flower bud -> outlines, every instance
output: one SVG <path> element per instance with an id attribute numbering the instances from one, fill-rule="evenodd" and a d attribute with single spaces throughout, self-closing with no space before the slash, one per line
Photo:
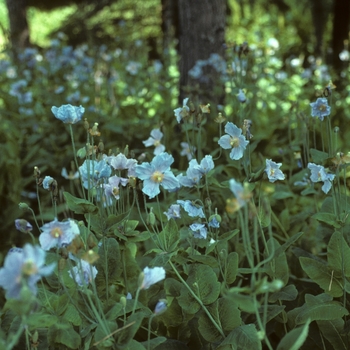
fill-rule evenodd
<path id="1" fill-rule="evenodd" d="M 66 265 L 66 259 L 62 258 L 61 258 L 58 263 L 58 269 L 59 271 L 63 271 Z"/>
<path id="2" fill-rule="evenodd" d="M 151 210 L 147 217 L 147 223 L 151 225 L 152 226 L 154 226 L 156 222 L 156 218 L 154 213 L 153 212 L 153 208 L 151 208 Z"/>
<path id="3" fill-rule="evenodd" d="M 120 298 L 120 302 L 123 306 L 124 309 L 126 306 L 127 300 L 125 296 L 123 296 Z"/>
<path id="4" fill-rule="evenodd" d="M 129 151 L 129 147 L 127 144 L 124 149 L 124 152 L 123 152 L 126 158 L 127 156 L 128 158 Z"/>
<path id="5" fill-rule="evenodd" d="M 155 315 L 159 315 L 163 313 L 167 310 L 167 301 L 164 299 L 160 299 L 157 303 L 155 307 L 154 312 Z"/>
<path id="6" fill-rule="evenodd" d="M 31 208 L 27 205 L 29 204 L 24 203 L 20 202 L 22 203 L 19 203 L 19 208 L 22 210 L 28 210 Z"/>

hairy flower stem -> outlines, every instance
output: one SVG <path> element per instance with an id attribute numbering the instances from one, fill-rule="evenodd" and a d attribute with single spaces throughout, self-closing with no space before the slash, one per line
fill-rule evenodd
<path id="1" fill-rule="evenodd" d="M 86 199 L 85 192 L 81 178 L 81 175 L 77 159 L 75 146 L 74 137 L 72 126 L 72 124 L 69 124 L 69 127 L 72 144 L 73 150 L 74 160 L 76 168 L 79 173 L 79 177 L 82 189 L 82 193 L 84 197 L 84 199 Z"/>
<path id="2" fill-rule="evenodd" d="M 136 292 L 134 304 L 132 312 L 132 316 L 135 312 L 139 296 L 140 290 L 142 289 L 138 288 Z"/>
<path id="3" fill-rule="evenodd" d="M 179 279 L 189 291 L 194 298 L 200 305 L 204 311 L 207 315 L 210 320 L 221 335 L 221 336 L 225 338 L 225 335 L 222 329 L 221 328 L 213 318 L 209 311 L 206 307 L 202 302 L 201 300 L 194 292 L 186 282 L 181 276 L 176 268 L 173 263 L 169 259 L 169 263 L 172 268 Z"/>

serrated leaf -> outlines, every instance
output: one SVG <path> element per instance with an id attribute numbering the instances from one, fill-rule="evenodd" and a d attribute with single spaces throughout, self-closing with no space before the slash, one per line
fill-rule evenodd
<path id="1" fill-rule="evenodd" d="M 84 199 L 78 198 L 73 196 L 69 193 L 67 192 L 63 192 L 68 208 L 77 214 L 84 214 L 88 213 L 93 214 L 97 214 L 99 209 L 92 203 Z"/>
<path id="2" fill-rule="evenodd" d="M 79 313 L 73 304 L 69 304 L 63 315 L 63 319 L 71 323 L 75 326 L 80 326 L 82 323 L 82 321 Z"/>
<path id="3" fill-rule="evenodd" d="M 209 266 L 196 264 L 192 264 L 189 269 L 189 275 L 186 281 L 187 285 L 191 288 L 195 295 L 199 297 L 203 303 L 205 305 L 213 303 L 218 297 L 220 293 L 220 284 L 217 280 L 217 277 L 213 270 Z M 180 298 L 179 296 L 178 301 L 180 305 L 187 313 L 193 314 L 200 310 L 200 305 L 189 291 L 186 286 L 182 286 Z"/>
<path id="4" fill-rule="evenodd" d="M 341 232 L 335 231 L 331 237 L 329 242 L 327 246 L 327 258 L 329 269 L 335 271 L 336 275 L 341 276 L 343 271 L 346 277 L 350 277 L 350 249 L 348 245 Z"/>
<path id="5" fill-rule="evenodd" d="M 220 298 L 212 304 L 208 306 L 208 310 L 217 324 L 220 325 L 223 332 L 228 332 L 241 325 L 242 321 L 240 315 L 240 311 L 234 303 L 232 303 L 230 299 L 224 298 Z M 214 326 L 212 322 L 209 318 L 206 313 L 201 313 L 198 323 L 200 332 L 204 339 L 210 342 L 215 342 L 219 341 L 222 337 L 218 329 Z"/>
<path id="6" fill-rule="evenodd" d="M 189 259 L 193 260 L 191 261 L 199 262 L 205 265 L 209 266 L 213 268 L 217 268 L 219 265 L 217 259 L 216 260 L 213 256 L 203 255 L 189 255 Z"/>
<path id="7" fill-rule="evenodd" d="M 343 290 L 338 280 L 332 276 L 325 263 L 321 263 L 321 262 L 314 259 L 309 258 L 305 257 L 301 257 L 299 258 L 302 268 L 309 277 L 323 289 L 326 293 L 331 295 L 334 297 L 339 297 L 343 295 Z"/>
<path id="8" fill-rule="evenodd" d="M 170 253 L 176 250 L 179 242 L 180 240 L 180 233 L 176 223 L 174 219 L 170 219 L 167 224 L 164 228 L 164 230 L 159 233 L 158 237 L 160 244 L 161 248 L 165 251 Z"/>
<path id="9" fill-rule="evenodd" d="M 247 325 L 239 326 L 229 333 L 229 334 L 221 344 L 217 348 L 217 350 L 224 350 L 228 349 L 241 350 L 249 350 L 247 349 L 262 350 L 262 345 L 259 339 L 257 330 L 254 324 L 249 324 Z"/>
<path id="10" fill-rule="evenodd" d="M 57 343 L 58 344 L 62 344 L 66 346 L 71 349 L 78 349 L 81 343 L 81 339 L 79 335 L 72 327 L 69 323 L 57 323 L 48 328 L 48 332 L 47 335 L 49 343 L 53 344 Z"/>
<path id="11" fill-rule="evenodd" d="M 107 238 L 102 241 L 103 243 L 99 248 L 98 253 L 100 257 L 97 262 L 96 267 L 98 271 L 95 281 L 97 286 L 103 287 L 106 283 L 106 279 L 108 279 L 108 284 L 118 281 L 119 277 L 120 277 L 122 272 L 122 268 L 121 255 L 118 242 L 113 238 Z"/>
<path id="12" fill-rule="evenodd" d="M 310 320 L 307 320 L 304 326 L 296 328 L 291 331 L 284 336 L 278 345 L 277 350 L 298 350 L 304 343 L 307 337 L 309 328 Z"/>
<path id="13" fill-rule="evenodd" d="M 32 313 L 27 319 L 26 324 L 32 328 L 33 329 L 40 328 L 44 325 L 49 328 L 51 326 L 57 323 L 58 322 L 58 318 L 56 315 L 52 315 L 40 313 Z"/>
<path id="14" fill-rule="evenodd" d="M 202 301 L 204 305 L 212 304 L 218 297 L 220 293 L 220 284 L 217 280 L 217 277 L 212 268 L 208 267 L 210 266 L 202 265 L 195 264 L 191 266 L 189 272 L 189 276 L 187 280 L 188 285 L 192 288 Z M 197 287 L 193 286 L 197 283 Z"/>
<path id="15" fill-rule="evenodd" d="M 334 302 L 330 303 L 309 306 L 305 309 L 301 311 L 298 315 L 295 320 L 296 324 L 304 324 L 309 318 L 311 321 L 318 320 L 333 320 L 341 318 L 349 313 L 346 309 L 339 304 Z"/>

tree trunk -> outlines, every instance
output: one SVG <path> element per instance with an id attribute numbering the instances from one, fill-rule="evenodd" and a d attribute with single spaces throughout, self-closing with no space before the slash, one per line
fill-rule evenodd
<path id="1" fill-rule="evenodd" d="M 189 71 L 193 68 L 198 60 L 208 60 L 212 54 L 217 54 L 223 57 L 224 52 L 226 9 L 226 0 L 178 0 L 179 18 L 179 51 L 180 59 L 179 63 L 180 77 L 180 102 L 186 97 L 191 97 L 201 103 L 213 102 L 222 103 L 224 94 L 223 86 L 220 92 L 213 96 L 213 90 L 218 84 L 220 74 L 215 67 L 215 63 L 204 65 L 201 74 L 195 77 L 195 74 L 189 75 Z M 209 60 L 212 62 L 216 60 Z"/>
<path id="2" fill-rule="evenodd" d="M 349 40 L 349 34 L 350 12 L 350 0 L 334 0 L 334 6 L 333 11 L 334 15 L 333 22 L 332 47 L 333 51 L 333 66 L 339 73 L 343 67 L 344 69 L 344 62 L 340 61 L 339 54 L 346 48 L 344 42 Z"/>
<path id="3" fill-rule="evenodd" d="M 26 16 L 26 0 L 6 0 L 6 4 L 8 11 L 10 26 L 10 38 L 12 49 L 16 52 L 30 45 L 30 41 L 29 30 L 28 24 Z"/>

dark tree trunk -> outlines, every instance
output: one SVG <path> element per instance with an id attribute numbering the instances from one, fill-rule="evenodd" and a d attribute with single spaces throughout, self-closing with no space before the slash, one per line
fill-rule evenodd
<path id="1" fill-rule="evenodd" d="M 343 51 L 345 47 L 344 42 L 345 41 L 349 40 L 349 34 L 350 12 L 350 0 L 334 0 L 334 5 L 333 12 L 334 16 L 333 21 L 332 47 L 333 51 L 333 66 L 339 73 L 344 66 L 344 62 L 341 61 L 339 57 L 339 53 Z"/>
<path id="2" fill-rule="evenodd" d="M 329 10 L 327 5 L 325 1 L 319 0 L 311 0 L 311 10 L 314 28 L 316 42 L 315 49 L 314 53 L 316 57 L 321 57 L 322 59 L 324 55 L 323 48 L 323 36 L 328 16 Z"/>
<path id="3" fill-rule="evenodd" d="M 191 78 L 188 73 L 195 65 L 198 60 L 207 60 L 211 54 L 218 54 L 223 58 L 224 50 L 224 41 L 226 14 L 226 0 L 178 0 L 179 18 L 179 51 L 180 59 L 179 63 L 180 77 L 180 103 L 184 97 L 191 97 L 196 99 L 202 103 L 212 102 L 221 103 L 224 95 L 223 88 L 218 97 L 213 96 L 214 85 L 218 83 L 218 72 L 211 66 L 205 66 L 205 75 L 195 79 Z"/>
<path id="4" fill-rule="evenodd" d="M 26 0 L 6 0 L 6 5 L 8 10 L 10 26 L 10 38 L 12 49 L 16 52 L 30 45 L 30 40 L 29 29 L 27 20 L 26 15 Z"/>

